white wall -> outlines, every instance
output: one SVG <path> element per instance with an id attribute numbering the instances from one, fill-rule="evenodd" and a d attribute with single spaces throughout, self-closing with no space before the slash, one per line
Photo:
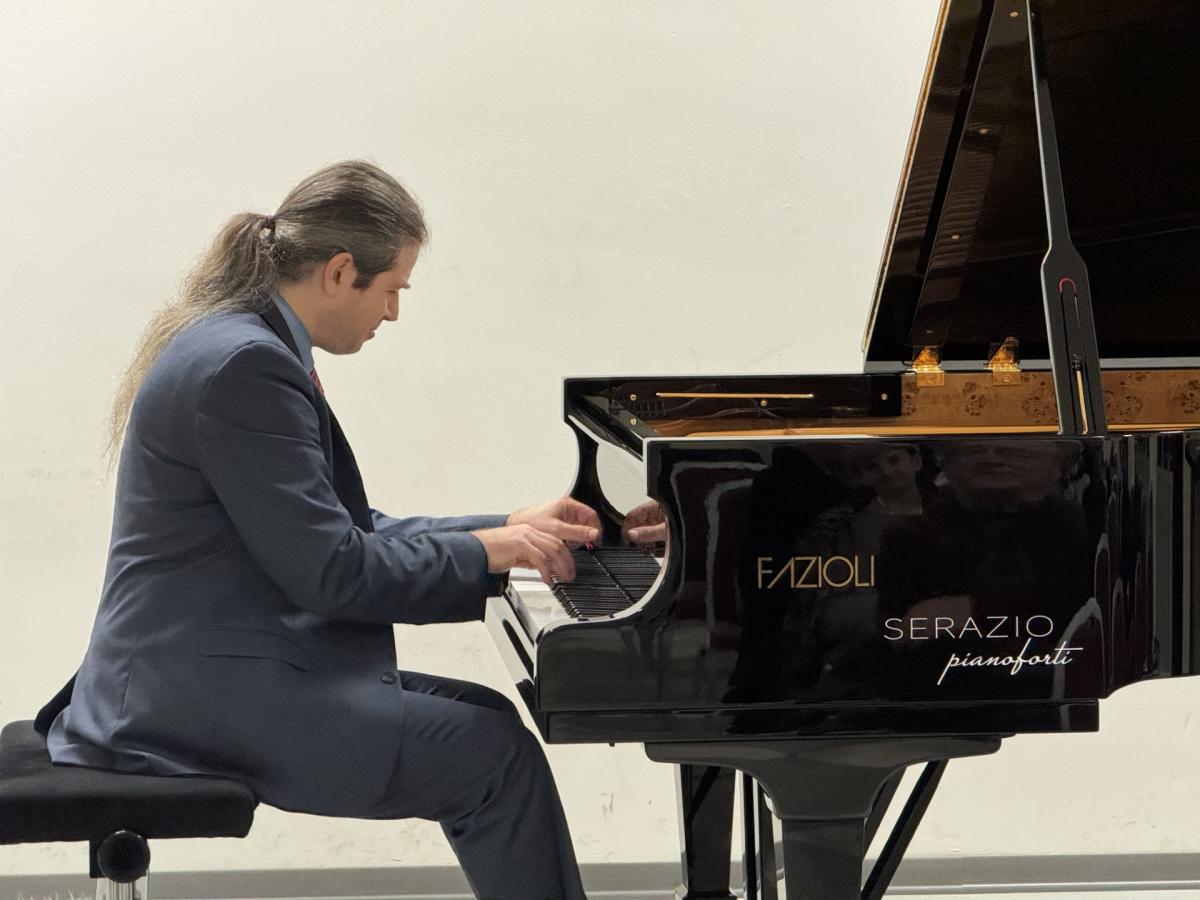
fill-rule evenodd
<path id="1" fill-rule="evenodd" d="M 294 180 L 337 158 L 368 156 L 404 180 L 425 203 L 435 238 L 403 299 L 402 318 L 355 358 L 319 358 L 324 384 L 353 441 L 375 504 L 398 514 L 505 510 L 561 492 L 574 472 L 573 442 L 559 420 L 561 377 L 570 374 L 853 371 L 938 2 L 934 0 L 721 3 L 377 2 L 3 2 L 0 17 L 0 268 L 3 272 L 4 412 L 0 422 L 0 720 L 28 717 L 74 667 L 86 644 L 103 570 L 113 487 L 98 468 L 103 415 L 137 332 L 228 215 L 243 209 L 271 212 Z M 998 756 L 955 764 L 911 852 L 918 855 L 1195 850 L 1191 811 L 1200 781 L 1191 764 L 1200 739 L 1194 682 L 1138 687 L 1105 704 L 1102 735 L 1015 738 Z M 671 860 L 677 851 L 672 776 L 631 746 L 550 748 L 581 862 Z M 365 823 L 289 815 L 263 808 L 246 841 L 164 842 L 155 849 L 158 870 L 451 863 L 439 829 L 426 823 Z M 506 687 L 509 681 L 482 625 L 399 629 L 403 664 Z M 79 847 L 0 848 L 0 873 L 80 871 Z"/>

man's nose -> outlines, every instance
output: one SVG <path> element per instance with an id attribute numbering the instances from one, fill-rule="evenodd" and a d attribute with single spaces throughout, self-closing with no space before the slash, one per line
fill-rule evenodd
<path id="1" fill-rule="evenodd" d="M 398 318 L 398 309 L 399 303 L 398 298 L 394 297 L 389 299 L 386 309 L 385 318 L 389 321 L 396 321 Z"/>

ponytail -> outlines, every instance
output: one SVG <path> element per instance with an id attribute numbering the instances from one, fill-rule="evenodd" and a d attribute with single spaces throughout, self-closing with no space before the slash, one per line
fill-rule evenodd
<path id="1" fill-rule="evenodd" d="M 273 216 L 242 212 L 226 222 L 211 246 L 184 281 L 179 296 L 156 312 L 141 335 L 130 363 L 120 380 L 110 416 L 104 458 L 109 471 L 115 463 L 134 400 L 145 376 L 168 343 L 183 329 L 201 318 L 224 312 L 260 312 L 266 309 L 280 285 L 305 279 L 313 268 L 340 252 L 351 252 L 358 275 L 354 288 L 364 288 L 380 273 L 391 268 L 405 245 L 425 243 L 427 230 L 419 205 L 399 183 L 373 164 L 357 160 L 334 164 L 312 175 L 293 188 Z"/>

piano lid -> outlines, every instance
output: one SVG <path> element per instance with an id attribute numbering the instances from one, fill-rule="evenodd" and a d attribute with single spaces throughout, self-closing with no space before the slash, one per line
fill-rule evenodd
<path id="1" fill-rule="evenodd" d="M 979 366 L 1004 338 L 1017 337 L 1025 362 L 1049 359 L 1039 272 L 1047 241 L 1024 0 L 943 0 L 863 348 L 868 371 L 910 363 L 924 346 L 940 347 L 944 366 Z M 1200 2 L 1192 0 L 1034 0 L 1041 18 L 1068 217 L 1073 241 L 1088 267 L 1100 354 L 1104 360 L 1200 358 Z"/>

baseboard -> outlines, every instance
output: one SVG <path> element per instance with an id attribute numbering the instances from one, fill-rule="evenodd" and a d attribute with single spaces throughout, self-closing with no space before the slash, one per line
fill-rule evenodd
<path id="1" fill-rule="evenodd" d="M 902 864 L 888 896 L 920 894 L 961 897 L 1003 893 L 1068 891 L 1125 894 L 1158 890 L 1200 890 L 1200 854 L 1053 855 L 1002 857 L 909 858 Z M 378 868 L 151 873 L 150 894 L 154 900 L 277 900 L 288 897 L 309 900 L 453 900 L 471 897 L 461 873 L 455 867 L 396 867 Z M 670 897 L 679 875 L 677 863 L 585 864 L 582 869 L 589 898 L 636 897 L 643 900 Z M 84 877 L 56 875 L 0 876 L 0 900 L 82 900 L 91 894 L 92 882 Z M 740 865 L 734 864 L 735 883 L 740 883 Z"/>

